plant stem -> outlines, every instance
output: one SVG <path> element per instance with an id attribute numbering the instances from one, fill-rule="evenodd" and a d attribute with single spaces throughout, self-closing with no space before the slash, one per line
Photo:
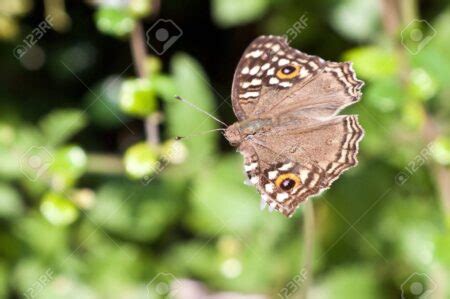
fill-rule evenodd
<path id="1" fill-rule="evenodd" d="M 108 154 L 90 153 L 88 156 L 87 172 L 92 174 L 121 175 L 125 172 L 124 171 L 121 157 L 117 155 L 112 154 Z"/>
<path id="2" fill-rule="evenodd" d="M 150 78 L 150 72 L 146 69 L 145 65 L 145 61 L 147 57 L 147 51 L 144 36 L 144 31 L 141 22 L 137 22 L 131 36 L 130 44 L 135 68 L 137 73 L 140 78 Z M 147 142 L 152 145 L 155 146 L 159 145 L 160 142 L 159 125 L 161 117 L 159 112 L 154 112 L 144 120 L 144 124 L 146 135 Z"/>
<path id="3" fill-rule="evenodd" d="M 314 236 L 315 232 L 314 221 L 314 215 L 313 200 L 307 200 L 305 204 L 304 219 L 303 229 L 304 241 L 304 246 L 303 263 L 302 267 L 300 271 L 306 273 L 306 276 L 304 281 L 302 290 L 300 298 L 307 299 L 309 287 L 312 285 L 313 277 L 313 267 L 314 243 Z"/>
<path id="4" fill-rule="evenodd" d="M 131 49 L 135 68 L 137 73 L 139 77 L 144 78 L 150 76 L 145 68 L 145 62 L 147 55 L 147 51 L 144 38 L 144 31 L 141 22 L 136 22 L 134 29 L 131 35 Z"/>
<path id="5" fill-rule="evenodd" d="M 160 112 L 159 114 L 157 111 L 146 118 L 144 123 L 147 141 L 152 145 L 158 145 L 160 142 L 159 132 L 159 128 L 158 128 L 161 118 Z"/>

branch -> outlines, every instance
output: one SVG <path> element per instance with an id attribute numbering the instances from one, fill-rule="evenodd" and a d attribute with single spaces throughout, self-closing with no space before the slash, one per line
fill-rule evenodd
<path id="1" fill-rule="evenodd" d="M 313 269 L 314 243 L 314 236 L 315 232 L 314 221 L 314 209 L 312 200 L 308 200 L 305 204 L 303 233 L 304 235 L 304 243 L 303 266 L 301 269 L 302 272 L 306 273 L 306 276 L 303 285 L 301 298 L 306 299 L 308 295 L 309 288 L 312 284 L 313 278 Z"/>
<path id="2" fill-rule="evenodd" d="M 144 78 L 149 78 L 150 74 L 145 67 L 145 61 L 147 57 L 147 52 L 146 45 L 144 37 L 144 31 L 141 22 L 137 22 L 131 36 L 130 44 L 135 68 L 137 73 L 139 77 Z M 152 145 L 158 145 L 160 142 L 159 125 L 161 117 L 159 112 L 155 112 L 149 116 L 145 119 L 144 124 L 146 135 L 147 142 Z"/>
<path id="3" fill-rule="evenodd" d="M 88 156 L 88 160 L 86 172 L 94 174 L 119 175 L 123 175 L 124 169 L 121 157 L 117 155 L 111 154 L 90 153 Z"/>

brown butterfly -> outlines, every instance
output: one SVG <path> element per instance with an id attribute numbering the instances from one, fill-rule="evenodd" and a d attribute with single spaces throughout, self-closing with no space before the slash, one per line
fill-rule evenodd
<path id="1" fill-rule="evenodd" d="M 251 184 L 255 185 L 262 196 L 262 207 L 268 205 L 271 210 L 276 210 L 290 218 L 301 202 L 329 187 L 344 171 L 357 164 L 358 145 L 364 134 L 356 115 L 336 115 L 344 108 L 358 101 L 362 95 L 361 88 L 364 83 L 356 78 L 350 62 L 341 63 L 326 61 L 319 57 L 308 55 L 289 46 L 285 38 L 274 36 L 261 36 L 252 42 L 245 51 L 237 67 L 234 77 L 232 91 L 232 105 L 238 121 L 227 128 L 224 135 L 232 145 L 237 147 L 244 157 L 245 169 Z"/>

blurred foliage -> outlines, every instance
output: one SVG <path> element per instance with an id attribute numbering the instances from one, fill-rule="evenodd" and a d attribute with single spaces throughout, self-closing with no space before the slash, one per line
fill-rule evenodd
<path id="1" fill-rule="evenodd" d="M 235 122 L 229 97 L 234 68 L 247 44 L 259 34 L 290 34 L 292 46 L 332 61 L 352 61 L 358 77 L 366 82 L 362 101 L 347 110 L 358 115 L 366 134 L 361 144 L 360 165 L 345 174 L 327 191 L 315 199 L 314 252 L 308 298 L 419 298 L 418 284 L 434 298 L 450 298 L 450 100 L 450 7 L 446 1 L 391 1 L 400 4 L 399 28 L 388 30 L 395 13 L 379 8 L 390 1 L 365 0 L 321 1 L 261 0 L 161 1 L 161 7 L 148 0 L 115 0 L 63 1 L 0 0 L 0 54 L 2 63 L 0 100 L 0 298 L 162 298 L 160 286 L 167 282 L 176 285 L 182 277 L 203 281 L 211 290 L 263 294 L 270 298 L 280 297 L 283 289 L 300 290 L 307 285 L 299 279 L 306 251 L 303 229 L 304 209 L 300 208 L 292 219 L 259 209 L 259 194 L 244 184 L 242 157 L 230 148 L 218 133 L 202 134 L 219 126 L 212 119 L 173 98 L 177 94 L 228 123 Z M 171 26 L 170 19 L 183 33 L 161 53 L 151 52 L 139 62 L 146 72 L 137 77 L 136 59 L 130 50 L 130 38 L 140 21 L 144 25 L 143 42 L 161 26 Z M 42 24 L 48 14 L 50 28 L 43 33 Z M 159 132 L 159 140 L 150 140 L 154 128 Z M 169 35 L 178 33 L 176 27 L 168 28 Z M 188 136 L 180 141 L 174 136 Z"/>

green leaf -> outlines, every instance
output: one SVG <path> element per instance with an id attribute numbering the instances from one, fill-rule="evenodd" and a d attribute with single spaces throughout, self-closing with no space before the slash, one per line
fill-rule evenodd
<path id="1" fill-rule="evenodd" d="M 124 180 L 114 180 L 101 186 L 97 194 L 96 203 L 90 212 L 90 218 L 97 224 L 105 229 L 121 236 L 125 238 L 140 241 L 151 241 L 160 236 L 173 223 L 179 219 L 183 206 L 181 199 L 181 191 L 185 184 L 178 184 L 172 181 L 168 182 L 162 179 L 157 180 L 137 182 L 132 182 Z"/>
<path id="2" fill-rule="evenodd" d="M 8 280 L 10 275 L 7 267 L 4 263 L 0 262 L 0 298 L 7 298 L 8 290 L 9 289 L 8 284 L 9 286 Z"/>
<path id="3" fill-rule="evenodd" d="M 178 95 L 182 97 L 201 108 L 213 114 L 217 108 L 212 94 L 207 76 L 201 66 L 192 58 L 185 54 L 176 54 L 171 62 L 171 68 Z M 167 103 L 166 111 L 167 121 L 170 136 L 186 136 L 210 130 L 216 128 L 216 123 L 206 115 L 175 99 Z M 186 161 L 180 169 L 185 175 L 196 173 L 203 168 L 205 164 L 215 158 L 216 146 L 216 142 L 219 135 L 212 133 L 193 138 L 186 139 L 185 143 L 188 149 L 189 155 Z"/>
<path id="4" fill-rule="evenodd" d="M 13 218 L 18 216 L 22 214 L 24 210 L 24 207 L 20 195 L 15 189 L 8 185 L 0 182 L 0 218 Z"/>
<path id="5" fill-rule="evenodd" d="M 399 109 L 404 104 L 406 100 L 406 96 L 402 87 L 400 80 L 396 80 L 395 78 L 387 78 L 378 80 L 367 86 L 365 92 L 365 96 L 364 100 L 372 106 L 384 113 L 392 112 Z"/>
<path id="6" fill-rule="evenodd" d="M 26 248 L 38 256 L 45 257 L 54 257 L 62 253 L 62 254 L 66 253 L 68 236 L 66 228 L 59 226 L 55 226 L 51 224 L 42 217 L 42 214 L 33 211 L 25 217 L 19 219 L 16 223 L 13 231 L 15 236 L 22 241 L 25 247 Z M 45 234 L 45 238 L 42 238 L 43 234 Z"/>
<path id="7" fill-rule="evenodd" d="M 159 75 L 154 75 L 151 80 L 152 80 L 155 86 L 156 92 L 163 100 L 167 101 L 171 101 L 173 100 L 177 90 L 176 87 L 175 83 L 172 77 L 166 75 L 162 75 L 158 74 Z"/>
<path id="8" fill-rule="evenodd" d="M 124 79 L 117 75 L 111 75 L 91 88 L 93 92 L 88 91 L 84 97 L 83 101 L 85 110 L 90 117 L 91 122 L 105 128 L 111 128 L 122 127 L 127 118 L 119 107 L 119 100 L 120 90 Z"/>
<path id="9" fill-rule="evenodd" d="M 410 80 L 409 91 L 412 98 L 424 101 L 429 99 L 436 95 L 437 91 L 437 83 L 424 68 L 416 68 L 411 71 Z"/>
<path id="10" fill-rule="evenodd" d="M 219 231 L 231 233 L 235 231 L 247 232 L 260 225 L 265 221 L 270 221 L 274 225 L 283 219 L 280 215 L 270 214 L 266 209 L 265 213 L 260 211 L 260 196 L 255 189 L 244 184 L 245 177 L 242 171 L 242 158 L 237 155 L 227 156 L 214 165 L 210 165 L 207 170 L 202 172 L 195 180 L 191 195 L 192 211 L 188 216 L 188 222 L 195 231 L 210 235 L 215 235 Z"/>
<path id="11" fill-rule="evenodd" d="M 438 202 L 429 195 L 423 197 L 409 196 L 408 201 L 404 201 L 404 195 L 390 198 L 379 217 L 380 220 L 377 227 L 379 237 L 390 245 L 392 252 L 391 258 L 403 261 L 408 265 L 413 267 L 418 271 L 427 271 L 433 268 L 436 246 L 434 243 L 436 238 L 441 232 L 441 226 L 444 221 L 443 216 L 440 212 L 438 206 Z M 410 249 L 415 247 L 415 251 Z"/>
<path id="12" fill-rule="evenodd" d="M 348 266 L 342 266 L 331 272 L 325 277 L 321 283 L 316 287 L 314 291 L 317 292 L 316 296 L 312 295 L 311 298 L 318 297 L 325 299 L 331 298 L 336 299 L 359 298 L 365 298 L 370 299 L 383 298 L 379 292 L 378 280 L 372 267 L 359 264 L 358 265 Z"/>
<path id="13" fill-rule="evenodd" d="M 141 117 L 145 117 L 156 111 L 157 107 L 156 93 L 154 84 L 152 81 L 145 78 L 140 78 L 138 79 L 129 79 L 123 82 L 120 93 L 120 106 L 125 113 L 135 116 Z"/>
<path id="14" fill-rule="evenodd" d="M 41 277 L 46 275 L 53 276 L 55 270 L 51 267 L 46 266 L 43 261 L 35 257 L 27 256 L 20 260 L 15 267 L 13 272 L 11 276 L 11 280 L 15 289 L 19 291 L 23 294 L 23 298 L 41 298 L 37 296 L 37 288 L 36 290 L 37 283 Z M 45 279 L 51 280 L 51 277 L 45 277 Z"/>
<path id="15" fill-rule="evenodd" d="M 78 146 L 73 145 L 69 145 L 61 148 L 56 151 L 54 161 L 51 165 L 49 170 L 52 176 L 52 187 L 57 190 L 63 190 L 74 185 L 77 179 L 83 175 L 86 168 L 87 162 L 87 158 L 86 154 L 82 148 Z"/>
<path id="16" fill-rule="evenodd" d="M 436 244 L 435 242 L 436 250 L 436 259 L 438 259 L 445 267 L 450 268 L 450 251 L 448 250 L 450 247 L 450 235 L 448 231 L 444 232 L 436 237 Z"/>
<path id="17" fill-rule="evenodd" d="M 106 34 L 118 37 L 123 37 L 131 33 L 135 26 L 135 22 L 130 12 L 126 9 L 117 7 L 101 6 L 98 10 L 95 15 L 95 19 L 97 27 L 100 31 Z"/>
<path id="18" fill-rule="evenodd" d="M 339 3 L 334 9 L 332 15 L 331 22 L 334 28 L 344 36 L 351 39 L 358 41 L 366 40 L 373 36 L 377 32 L 379 19 L 379 5 L 378 1 L 374 0 L 358 1 L 360 0 L 346 0 L 337 2 Z"/>
<path id="19" fill-rule="evenodd" d="M 48 141 L 48 145 L 52 146 L 56 146 L 61 144 L 70 139 L 74 135 L 83 129 L 87 124 L 87 119 L 85 114 L 83 111 L 75 109 L 62 109 L 53 111 L 42 119 L 39 124 L 44 134 Z"/>
<path id="20" fill-rule="evenodd" d="M 418 130 L 423 127 L 424 123 L 425 123 L 426 113 L 424 110 L 423 106 L 419 103 L 415 102 L 409 102 L 408 104 L 403 106 L 401 118 L 404 124 L 408 126 L 410 128 L 414 130 Z"/>
<path id="21" fill-rule="evenodd" d="M 450 11 L 447 9 L 437 17 L 436 21 L 431 24 L 423 22 L 417 22 L 423 35 L 423 39 L 415 43 L 415 47 L 419 45 L 420 49 L 416 55 L 411 55 L 410 58 L 414 67 L 425 69 L 430 76 L 435 80 L 439 87 L 447 87 L 450 82 L 448 69 L 450 69 L 450 58 L 448 54 L 447 55 L 450 44 L 448 37 L 450 33 Z"/>
<path id="22" fill-rule="evenodd" d="M 366 46 L 357 48 L 347 51 L 344 55 L 344 59 L 353 62 L 357 75 L 371 80 L 378 79 L 384 79 L 397 73 L 398 67 L 398 63 L 394 53 L 387 49 L 377 46 Z"/>
<path id="23" fill-rule="evenodd" d="M 244 24 L 260 19 L 263 15 L 269 8 L 270 1 L 266 0 L 248 0 L 244 1 L 238 0 L 212 0 L 212 14 L 213 18 L 217 24 L 223 27 L 230 27 Z"/>

